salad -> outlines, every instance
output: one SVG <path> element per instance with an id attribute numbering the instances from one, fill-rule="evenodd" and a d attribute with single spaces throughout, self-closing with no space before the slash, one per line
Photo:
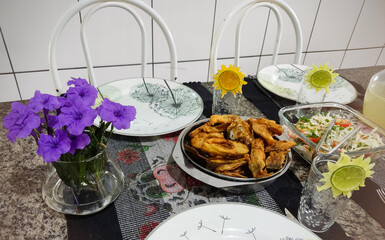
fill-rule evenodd
<path id="1" fill-rule="evenodd" d="M 336 119 L 333 126 L 327 135 L 325 140 L 321 146 L 321 150 L 326 152 L 331 150 L 334 147 L 358 126 L 342 116 L 336 115 L 331 116 L 330 113 L 323 112 L 325 113 L 318 113 L 310 117 L 302 116 L 295 125 L 296 129 L 303 133 L 308 139 L 316 144 L 318 143 L 330 124 Z M 375 133 L 376 129 L 372 129 L 370 132 L 366 133 L 360 130 L 344 143 L 340 148 L 340 152 L 350 152 L 373 148 L 384 145 L 379 135 Z M 313 151 L 312 147 L 307 144 L 293 133 L 289 131 L 288 134 L 297 144 L 297 148 L 302 148 L 301 151 L 308 151 L 308 154 L 304 153 L 311 156 Z"/>

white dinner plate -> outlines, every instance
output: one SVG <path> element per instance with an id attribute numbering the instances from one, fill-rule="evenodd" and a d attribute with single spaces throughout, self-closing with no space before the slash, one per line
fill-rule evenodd
<path id="1" fill-rule="evenodd" d="M 302 77 L 305 71 L 309 66 L 302 65 L 288 64 L 283 64 L 279 65 L 273 65 L 266 67 L 259 71 L 257 77 L 258 81 L 264 88 L 273 93 L 281 97 L 291 100 L 296 101 L 297 97 L 302 81 Z M 343 104 L 348 104 L 352 102 L 356 99 L 357 95 L 356 90 L 353 85 L 346 80 L 340 76 L 336 77 L 335 82 L 329 86 L 329 93 L 325 97 L 325 102 L 337 102 Z"/>
<path id="2" fill-rule="evenodd" d="M 117 102 L 123 105 L 130 105 L 135 107 L 137 112 L 136 118 L 131 124 L 129 129 L 120 130 L 114 129 L 114 133 L 129 136 L 155 136 L 169 133 L 177 131 L 191 124 L 201 116 L 204 106 L 201 97 L 192 89 L 182 84 L 172 81 L 167 81 L 162 79 L 148 78 L 134 78 L 115 81 L 99 86 L 98 89 L 104 98 L 108 98 L 112 101 Z M 96 118 L 94 124 L 99 125 L 100 118 Z"/>
<path id="3" fill-rule="evenodd" d="M 320 239 L 319 237 L 299 224 L 278 213 L 254 205 L 239 203 L 212 203 L 195 206 L 168 218 L 158 226 L 147 236 L 146 240 L 173 239 L 206 240 L 220 239 L 233 240 L 253 240 L 286 239 L 304 239 L 302 240 Z"/>

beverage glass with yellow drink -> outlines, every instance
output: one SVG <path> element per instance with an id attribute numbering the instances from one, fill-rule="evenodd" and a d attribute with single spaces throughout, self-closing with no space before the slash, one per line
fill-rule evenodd
<path id="1" fill-rule="evenodd" d="M 363 106 L 363 114 L 376 123 L 385 129 L 385 70 L 375 74 L 371 79 L 365 94 Z"/>

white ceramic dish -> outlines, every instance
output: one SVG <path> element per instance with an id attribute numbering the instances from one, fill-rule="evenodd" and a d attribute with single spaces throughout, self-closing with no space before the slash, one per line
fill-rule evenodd
<path id="1" fill-rule="evenodd" d="M 115 129 L 114 133 L 122 135 L 133 136 L 155 136 L 177 131 L 191 124 L 201 116 L 204 107 L 203 102 L 199 95 L 192 89 L 182 84 L 175 82 L 161 79 L 147 78 L 134 78 L 115 81 L 99 86 L 98 88 L 101 94 L 112 101 L 120 103 L 124 105 L 130 105 L 135 107 L 137 111 L 136 119 L 132 123 L 130 128 L 125 130 L 119 130 Z M 96 118 L 95 124 L 99 123 L 100 119 Z"/>
<path id="2" fill-rule="evenodd" d="M 297 223 L 277 213 L 254 205 L 239 203 L 217 203 L 213 204 L 205 204 L 190 208 L 180 213 L 170 217 L 157 227 L 147 236 L 146 240 L 173 239 L 205 240 L 218 239 L 257 240 L 282 239 L 320 239 L 317 235 L 306 229 Z"/>
<path id="3" fill-rule="evenodd" d="M 309 66 L 302 65 L 286 64 L 279 65 L 273 65 L 266 67 L 259 71 L 257 77 L 258 81 L 264 88 L 273 93 L 281 97 L 291 100 L 296 101 L 299 89 L 302 81 L 302 77 L 304 73 Z M 353 85 L 339 75 L 335 80 L 336 82 L 330 85 L 329 89 L 330 89 L 329 93 L 325 95 L 325 102 L 337 102 L 343 104 L 347 104 L 352 102 L 356 99 L 357 95 L 356 90 Z"/>

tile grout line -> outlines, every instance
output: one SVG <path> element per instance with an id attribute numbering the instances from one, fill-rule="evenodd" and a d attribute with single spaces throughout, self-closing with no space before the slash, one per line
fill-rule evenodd
<path id="1" fill-rule="evenodd" d="M 106 65 L 94 66 L 95 69 L 100 68 L 106 68 L 123 67 L 138 66 L 142 65 L 139 63 L 135 63 L 137 64 L 124 64 L 110 65 Z M 46 72 L 50 70 L 48 69 L 41 69 L 39 70 L 18 71 L 10 72 L 0 73 L 0 75 L 6 75 L 15 73 L 16 74 L 34 73 L 39 72 Z M 273 55 L 271 54 L 264 54 L 260 55 L 249 55 L 241 56 L 239 57 L 244 59 L 247 58 L 269 57 Z M 177 62 L 179 63 L 193 63 L 198 62 L 209 61 L 209 59 L 196 59 L 192 60 L 183 60 Z M 344 51 L 344 49 L 335 49 L 337 50 L 313 51 L 309 51 L 305 53 L 324 53 L 337 52 Z M 379 49 L 383 50 L 385 46 L 380 46 L 382 47 L 371 47 L 365 48 L 349 49 L 347 50 L 354 51 L 372 49 Z M 59 71 L 77 70 L 82 69 L 87 69 L 86 65 L 85 67 L 80 67 L 62 68 L 58 68 Z M 156 62 L 154 63 L 146 63 L 149 65 L 166 64 L 171 62 Z M 281 53 L 277 55 L 290 55 L 295 53 L 293 52 L 289 52 L 285 53 Z M 225 57 L 221 58 L 218 58 L 218 60 L 226 60 L 234 58 L 232 57 Z"/>
<path id="2" fill-rule="evenodd" d="M 378 61 L 379 61 L 381 56 L 384 51 L 384 47 L 383 47 L 380 52 L 375 64 L 377 67 L 378 65 Z"/>
<path id="3" fill-rule="evenodd" d="M 7 45 L 5 41 L 5 38 L 3 33 L 2 30 L 1 25 L 0 27 L 0 34 L 5 48 L 10 65 L 12 73 L 14 77 L 15 83 L 17 87 L 18 92 L 20 100 L 22 100 L 22 98 L 20 88 L 18 83 L 16 74 L 14 70 L 14 69 L 9 52 Z"/>
<path id="4" fill-rule="evenodd" d="M 353 36 L 355 30 L 361 15 L 363 9 L 365 4 L 366 0 L 363 0 L 363 2 L 359 13 L 355 23 L 351 34 L 349 38 L 349 40 L 346 47 L 340 64 L 339 69 L 341 69 L 343 63 L 348 49 Z"/>
<path id="5" fill-rule="evenodd" d="M 302 63 L 304 65 L 306 57 L 309 52 L 308 53 L 309 47 L 311 40 L 314 30 L 318 15 L 320 9 L 321 3 L 322 0 L 320 0 L 318 6 L 314 19 L 313 24 L 311 29 L 309 38 L 306 48 L 305 52 L 304 50 L 304 55 Z"/>

